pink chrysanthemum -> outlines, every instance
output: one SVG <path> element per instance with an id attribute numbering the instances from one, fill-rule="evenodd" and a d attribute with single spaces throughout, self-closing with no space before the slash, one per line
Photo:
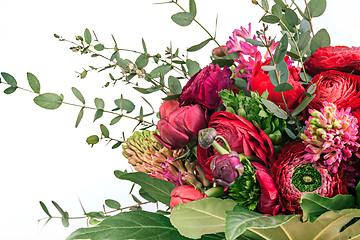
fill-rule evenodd
<path id="1" fill-rule="evenodd" d="M 309 109 L 310 116 L 308 121 L 305 122 L 307 127 L 302 136 L 303 141 L 306 145 L 307 154 L 303 157 L 313 162 L 321 160 L 327 166 L 329 171 L 335 173 L 339 170 L 340 163 L 345 162 L 353 155 L 351 154 L 358 151 L 360 144 L 356 142 L 358 138 L 358 120 L 350 114 L 350 108 L 338 110 L 335 104 L 326 102 L 323 102 L 323 108 L 319 111 L 313 109 Z"/>

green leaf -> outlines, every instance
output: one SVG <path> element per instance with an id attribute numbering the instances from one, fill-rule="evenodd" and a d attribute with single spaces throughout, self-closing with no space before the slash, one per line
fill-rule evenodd
<path id="1" fill-rule="evenodd" d="M 13 87 L 17 87 L 17 82 L 13 76 L 7 73 L 3 72 L 1 72 L 1 75 L 8 84 Z"/>
<path id="2" fill-rule="evenodd" d="M 66 215 L 65 214 L 65 213 L 61 207 L 58 205 L 60 204 L 58 204 L 54 201 L 52 201 L 53 204 L 62 216 Z"/>
<path id="3" fill-rule="evenodd" d="M 195 17 L 197 13 L 197 10 L 195 0 L 189 0 L 189 12 Z"/>
<path id="4" fill-rule="evenodd" d="M 285 128 L 285 131 L 288 136 L 292 139 L 295 140 L 296 139 L 296 135 L 288 128 Z"/>
<path id="5" fill-rule="evenodd" d="M 112 148 L 112 149 L 116 149 L 116 148 L 120 147 L 123 142 L 119 141 L 113 145 Z"/>
<path id="6" fill-rule="evenodd" d="M 224 232 L 225 228 L 225 224 L 226 212 L 232 210 L 237 203 L 235 201 L 228 199 L 224 200 L 217 198 L 212 198 L 208 197 L 203 199 L 191 202 L 184 204 L 180 204 L 173 208 L 171 212 L 170 220 L 173 226 L 175 226 L 181 234 L 189 238 L 195 239 L 199 238 L 204 234 L 209 234 L 221 232 Z"/>
<path id="7" fill-rule="evenodd" d="M 77 88 L 73 87 L 71 89 L 73 93 L 78 100 L 85 105 L 85 100 L 82 94 Z"/>
<path id="8" fill-rule="evenodd" d="M 36 76 L 31 73 L 28 72 L 27 75 L 28 82 L 32 90 L 36 93 L 40 94 L 40 83 L 38 79 L 37 80 Z"/>
<path id="9" fill-rule="evenodd" d="M 254 211 L 251 211 L 244 207 L 240 206 L 236 206 L 233 211 L 228 211 L 226 218 L 226 226 L 225 233 L 227 238 L 225 239 L 233 240 L 242 235 L 247 229 L 252 228 L 258 228 L 262 229 L 273 228 L 279 226 L 293 217 L 295 215 L 288 215 L 268 216 L 258 213 Z M 276 238 L 270 238 L 273 239 L 278 239 Z"/>
<path id="10" fill-rule="evenodd" d="M 92 37 L 89 29 L 86 28 L 84 32 L 85 43 L 86 42 L 88 44 L 90 44 L 92 40 Z"/>
<path id="11" fill-rule="evenodd" d="M 188 12 L 180 12 L 171 16 L 171 19 L 177 24 L 181 26 L 187 26 L 191 24 L 194 18 L 194 15 Z"/>
<path id="12" fill-rule="evenodd" d="M 92 212 L 86 213 L 86 216 L 93 218 L 100 219 L 104 219 L 108 217 L 106 216 L 105 216 L 103 212 L 99 211 L 100 212 Z"/>
<path id="13" fill-rule="evenodd" d="M 344 209 L 355 208 L 355 200 L 354 196 L 350 195 L 337 195 L 333 198 L 329 198 L 321 196 L 315 193 L 304 193 L 301 198 L 300 204 L 303 211 L 303 220 L 305 221 L 310 220 L 310 222 L 314 222 L 320 215 L 328 211 L 338 212 Z"/>
<path id="14" fill-rule="evenodd" d="M 94 122 L 98 119 L 102 117 L 103 115 L 104 110 L 102 109 L 97 109 L 95 113 L 93 122 Z"/>
<path id="15" fill-rule="evenodd" d="M 211 62 L 215 65 L 217 65 L 221 68 L 226 67 L 224 66 L 232 67 L 230 66 L 234 65 L 234 60 L 230 59 L 215 59 Z"/>
<path id="16" fill-rule="evenodd" d="M 181 84 L 179 80 L 175 77 L 171 76 L 168 79 L 168 86 L 172 94 L 181 94 L 182 90 Z"/>
<path id="17" fill-rule="evenodd" d="M 287 119 L 287 115 L 285 111 L 280 108 L 274 103 L 266 99 L 261 99 L 262 103 L 266 106 L 269 111 L 275 114 L 275 116 L 276 116 L 282 119 Z"/>
<path id="18" fill-rule="evenodd" d="M 180 94 L 176 94 L 178 95 L 170 95 L 164 98 L 162 98 L 163 101 L 167 101 L 176 99 L 180 97 Z"/>
<path id="19" fill-rule="evenodd" d="M 308 6 L 311 18 L 312 17 L 318 17 L 322 15 L 325 11 L 326 7 L 326 0 L 311 0 L 308 4 Z M 307 16 L 308 16 L 306 9 L 305 11 Z"/>
<path id="20" fill-rule="evenodd" d="M 93 136 L 89 136 L 86 140 L 86 142 L 90 145 L 94 145 L 98 143 L 99 141 L 99 137 L 96 135 L 91 135 Z"/>
<path id="21" fill-rule="evenodd" d="M 75 128 L 77 128 L 83 117 L 84 113 L 84 107 L 82 107 L 79 112 L 75 125 Z"/>
<path id="22" fill-rule="evenodd" d="M 331 42 L 330 36 L 326 29 L 320 29 L 315 35 L 311 41 L 310 45 L 310 49 L 313 53 L 314 52 L 320 47 L 326 47 L 330 46 Z"/>
<path id="23" fill-rule="evenodd" d="M 271 65 L 265 65 L 267 66 L 262 66 L 261 69 L 265 71 L 272 71 L 276 69 L 276 67 Z"/>
<path id="24" fill-rule="evenodd" d="M 264 47 L 264 45 L 261 41 L 254 39 L 245 39 L 245 41 L 255 46 Z"/>
<path id="25" fill-rule="evenodd" d="M 212 39 L 210 38 L 208 39 L 207 39 L 202 42 L 187 49 L 188 52 L 194 52 L 199 50 L 208 44 Z"/>
<path id="26" fill-rule="evenodd" d="M 186 65 L 188 70 L 188 74 L 191 76 L 195 75 L 197 72 L 201 70 L 200 65 L 198 62 L 188 59 L 186 61 Z"/>
<path id="27" fill-rule="evenodd" d="M 280 79 L 280 84 L 285 83 L 288 81 L 289 77 L 289 71 L 287 65 L 283 59 L 281 62 L 276 65 L 276 69 L 279 75 Z M 272 83 L 275 87 L 279 85 L 277 77 L 275 71 L 270 71 L 269 73 L 269 77 Z"/>
<path id="28" fill-rule="evenodd" d="M 139 185 L 152 197 L 158 201 L 162 202 L 168 206 L 170 205 L 170 194 L 172 190 L 176 187 L 176 185 L 170 182 L 154 178 L 145 173 L 139 172 L 127 173 L 119 171 L 115 171 L 114 173 L 117 178 L 124 180 L 128 180 L 135 183 Z"/>
<path id="29" fill-rule="evenodd" d="M 139 191 L 140 196 L 144 198 L 146 200 L 150 202 L 156 203 L 157 201 L 157 200 L 153 198 L 152 198 L 142 187 Z"/>
<path id="30" fill-rule="evenodd" d="M 278 4 L 274 4 L 276 5 L 273 5 L 271 10 L 272 14 L 276 15 L 277 17 L 282 18 L 283 14 L 282 16 L 282 9 Z"/>
<path id="31" fill-rule="evenodd" d="M 142 54 L 136 59 L 135 63 L 138 69 L 142 69 L 147 66 L 149 61 L 147 55 L 143 54 Z"/>
<path id="32" fill-rule="evenodd" d="M 298 43 L 298 47 L 300 51 L 305 49 L 308 45 L 311 39 L 310 33 L 312 32 L 308 30 L 309 31 L 307 31 L 301 35 L 301 37 Z"/>
<path id="33" fill-rule="evenodd" d="M 127 113 L 131 113 L 135 108 L 135 106 L 133 102 L 127 99 L 123 99 L 122 96 L 120 99 L 116 99 L 114 102 L 121 110 L 125 110 Z"/>
<path id="34" fill-rule="evenodd" d="M 275 0 L 273 1 L 283 9 L 285 9 L 287 7 L 282 0 Z"/>
<path id="35" fill-rule="evenodd" d="M 160 90 L 164 87 L 160 85 L 156 85 L 158 86 L 155 86 L 148 88 L 133 87 L 134 89 L 143 94 L 148 94 L 159 91 Z"/>
<path id="36" fill-rule="evenodd" d="M 314 94 L 310 97 L 306 96 L 301 102 L 293 111 L 291 114 L 291 116 L 296 116 L 305 109 L 308 104 L 313 100 L 316 95 L 317 94 Z"/>
<path id="37" fill-rule="evenodd" d="M 106 138 L 109 138 L 109 130 L 108 129 L 105 125 L 101 124 L 100 123 L 100 127 L 102 135 Z"/>
<path id="38" fill-rule="evenodd" d="M 168 217 L 155 213 L 148 212 L 137 210 L 127 212 L 123 212 L 104 220 L 96 226 L 89 228 L 81 228 L 72 233 L 67 239 L 68 240 L 80 239 L 101 240 L 105 239 L 109 240 L 145 239 L 154 240 L 166 239 L 177 240 L 184 240 L 188 239 L 180 235 L 176 229 L 171 224 Z"/>
<path id="39" fill-rule="evenodd" d="M 284 83 L 282 83 L 277 86 L 272 90 L 275 92 L 280 92 L 289 91 L 293 89 L 293 86 L 290 84 L 286 82 Z"/>
<path id="40" fill-rule="evenodd" d="M 141 204 L 142 203 L 135 195 L 131 194 L 131 195 L 133 199 L 136 203 Z"/>
<path id="41" fill-rule="evenodd" d="M 68 227 L 69 225 L 69 217 L 68 212 L 65 212 L 61 219 L 62 223 L 64 227 Z"/>
<path id="42" fill-rule="evenodd" d="M 110 125 L 113 125 L 120 121 L 120 119 L 123 117 L 120 115 L 118 116 L 117 116 L 111 120 Z"/>
<path id="43" fill-rule="evenodd" d="M 147 49 L 146 44 L 143 38 L 142 39 L 142 43 L 143 49 L 145 54 L 147 54 Z"/>
<path id="44" fill-rule="evenodd" d="M 290 8 L 286 8 L 285 11 L 285 18 L 287 22 L 290 26 L 294 27 L 299 24 L 300 24 L 300 21 L 296 13 L 291 9 Z"/>
<path id="45" fill-rule="evenodd" d="M 80 75 L 81 80 L 82 79 L 86 78 L 88 71 L 87 70 L 83 70 L 83 71 Z"/>
<path id="46" fill-rule="evenodd" d="M 278 44 L 275 51 L 274 56 L 275 63 L 278 64 L 283 60 L 286 54 L 288 45 L 288 38 L 286 34 L 284 34 Z"/>
<path id="47" fill-rule="evenodd" d="M 98 51 L 100 51 L 104 50 L 104 45 L 102 44 L 98 44 L 94 46 L 94 49 Z"/>
<path id="48" fill-rule="evenodd" d="M 356 187 L 355 189 L 356 195 L 356 204 L 359 209 L 360 203 L 360 182 L 359 182 Z"/>
<path id="49" fill-rule="evenodd" d="M 266 23 L 273 24 L 278 23 L 280 20 L 280 18 L 274 15 L 266 15 L 262 17 L 261 20 L 262 21 Z"/>
<path id="50" fill-rule="evenodd" d="M 171 70 L 171 66 L 169 65 L 163 65 L 159 66 L 153 69 L 150 73 L 150 74 L 152 78 L 156 78 L 160 77 L 160 75 L 166 76 L 165 75 Z"/>
<path id="51" fill-rule="evenodd" d="M 269 4 L 267 0 L 261 0 L 261 4 L 265 11 L 268 11 L 269 9 Z"/>
<path id="52" fill-rule="evenodd" d="M 116 209 L 120 209 L 121 207 L 120 203 L 118 201 L 110 199 L 106 199 L 108 200 L 105 200 L 105 205 L 109 207 L 109 208 Z"/>
<path id="53" fill-rule="evenodd" d="M 52 218 L 51 214 L 49 213 L 48 209 L 45 204 L 41 201 L 40 202 L 41 207 L 45 213 L 50 217 L 48 218 Z"/>
<path id="54" fill-rule="evenodd" d="M 14 93 L 17 89 L 17 87 L 9 86 L 11 87 L 6 88 L 4 91 L 5 94 L 10 94 Z"/>
<path id="55" fill-rule="evenodd" d="M 61 96 L 58 95 L 53 93 L 43 93 L 45 94 L 40 94 L 40 95 L 34 98 L 34 102 L 39 106 L 46 109 L 50 109 L 52 110 L 56 109 L 60 107 L 62 103 L 62 99 Z"/>
<path id="56" fill-rule="evenodd" d="M 99 98 L 95 98 L 94 101 L 95 105 L 97 109 L 104 109 L 105 105 L 104 101 L 102 100 L 104 99 Z"/>

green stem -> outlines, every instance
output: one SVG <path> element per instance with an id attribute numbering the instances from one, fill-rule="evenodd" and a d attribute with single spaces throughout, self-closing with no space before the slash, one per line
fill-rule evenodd
<path id="1" fill-rule="evenodd" d="M 217 142 L 215 140 L 212 144 L 212 145 L 221 155 L 228 154 L 229 154 L 229 151 L 228 151 Z"/>

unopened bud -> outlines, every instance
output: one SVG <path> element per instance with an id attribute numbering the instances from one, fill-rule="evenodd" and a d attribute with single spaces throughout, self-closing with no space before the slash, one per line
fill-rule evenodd
<path id="1" fill-rule="evenodd" d="M 207 128 L 199 131 L 198 136 L 198 141 L 200 146 L 206 149 L 210 147 L 215 140 L 215 138 L 217 135 L 217 133 L 215 129 L 213 128 Z"/>

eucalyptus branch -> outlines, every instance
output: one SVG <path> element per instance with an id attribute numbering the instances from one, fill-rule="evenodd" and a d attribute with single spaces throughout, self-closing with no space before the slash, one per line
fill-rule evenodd
<path id="1" fill-rule="evenodd" d="M 121 208 L 105 212 L 103 213 L 106 214 L 110 214 L 123 211 L 125 210 L 139 207 L 139 206 L 151 203 L 152 202 L 146 202 L 142 203 L 138 203 L 134 205 Z M 50 217 L 46 217 L 38 219 L 38 222 L 51 219 L 61 219 L 64 217 L 60 216 L 54 216 Z M 75 220 L 80 219 L 91 218 L 85 214 L 82 216 L 72 217 L 68 217 L 69 220 Z"/>
<path id="2" fill-rule="evenodd" d="M 224 50 L 219 43 L 215 38 L 201 23 L 195 19 L 195 16 L 193 20 L 193 21 L 197 23 L 209 36 L 218 46 L 223 51 L 226 56 L 228 56 L 228 55 L 227 51 Z M 171 3 L 173 3 L 177 5 L 183 12 L 187 12 L 177 1 L 171 0 Z"/>
<path id="3" fill-rule="evenodd" d="M 308 83 L 308 80 L 306 72 L 301 55 L 301 53 L 299 49 L 295 39 L 293 38 L 292 34 L 283 21 L 279 18 L 279 23 L 284 27 L 290 38 L 292 42 L 293 42 L 297 52 L 302 68 L 305 78 L 306 83 Z M 278 17 L 270 12 L 264 8 L 258 3 L 256 4 L 261 7 L 266 13 L 276 17 Z"/>
<path id="4" fill-rule="evenodd" d="M 307 14 L 308 12 L 309 21 L 311 29 L 313 36 L 316 35 L 314 33 L 312 21 L 312 16 L 311 18 L 310 12 L 307 1 L 305 0 L 304 1 L 306 6 Z"/>

